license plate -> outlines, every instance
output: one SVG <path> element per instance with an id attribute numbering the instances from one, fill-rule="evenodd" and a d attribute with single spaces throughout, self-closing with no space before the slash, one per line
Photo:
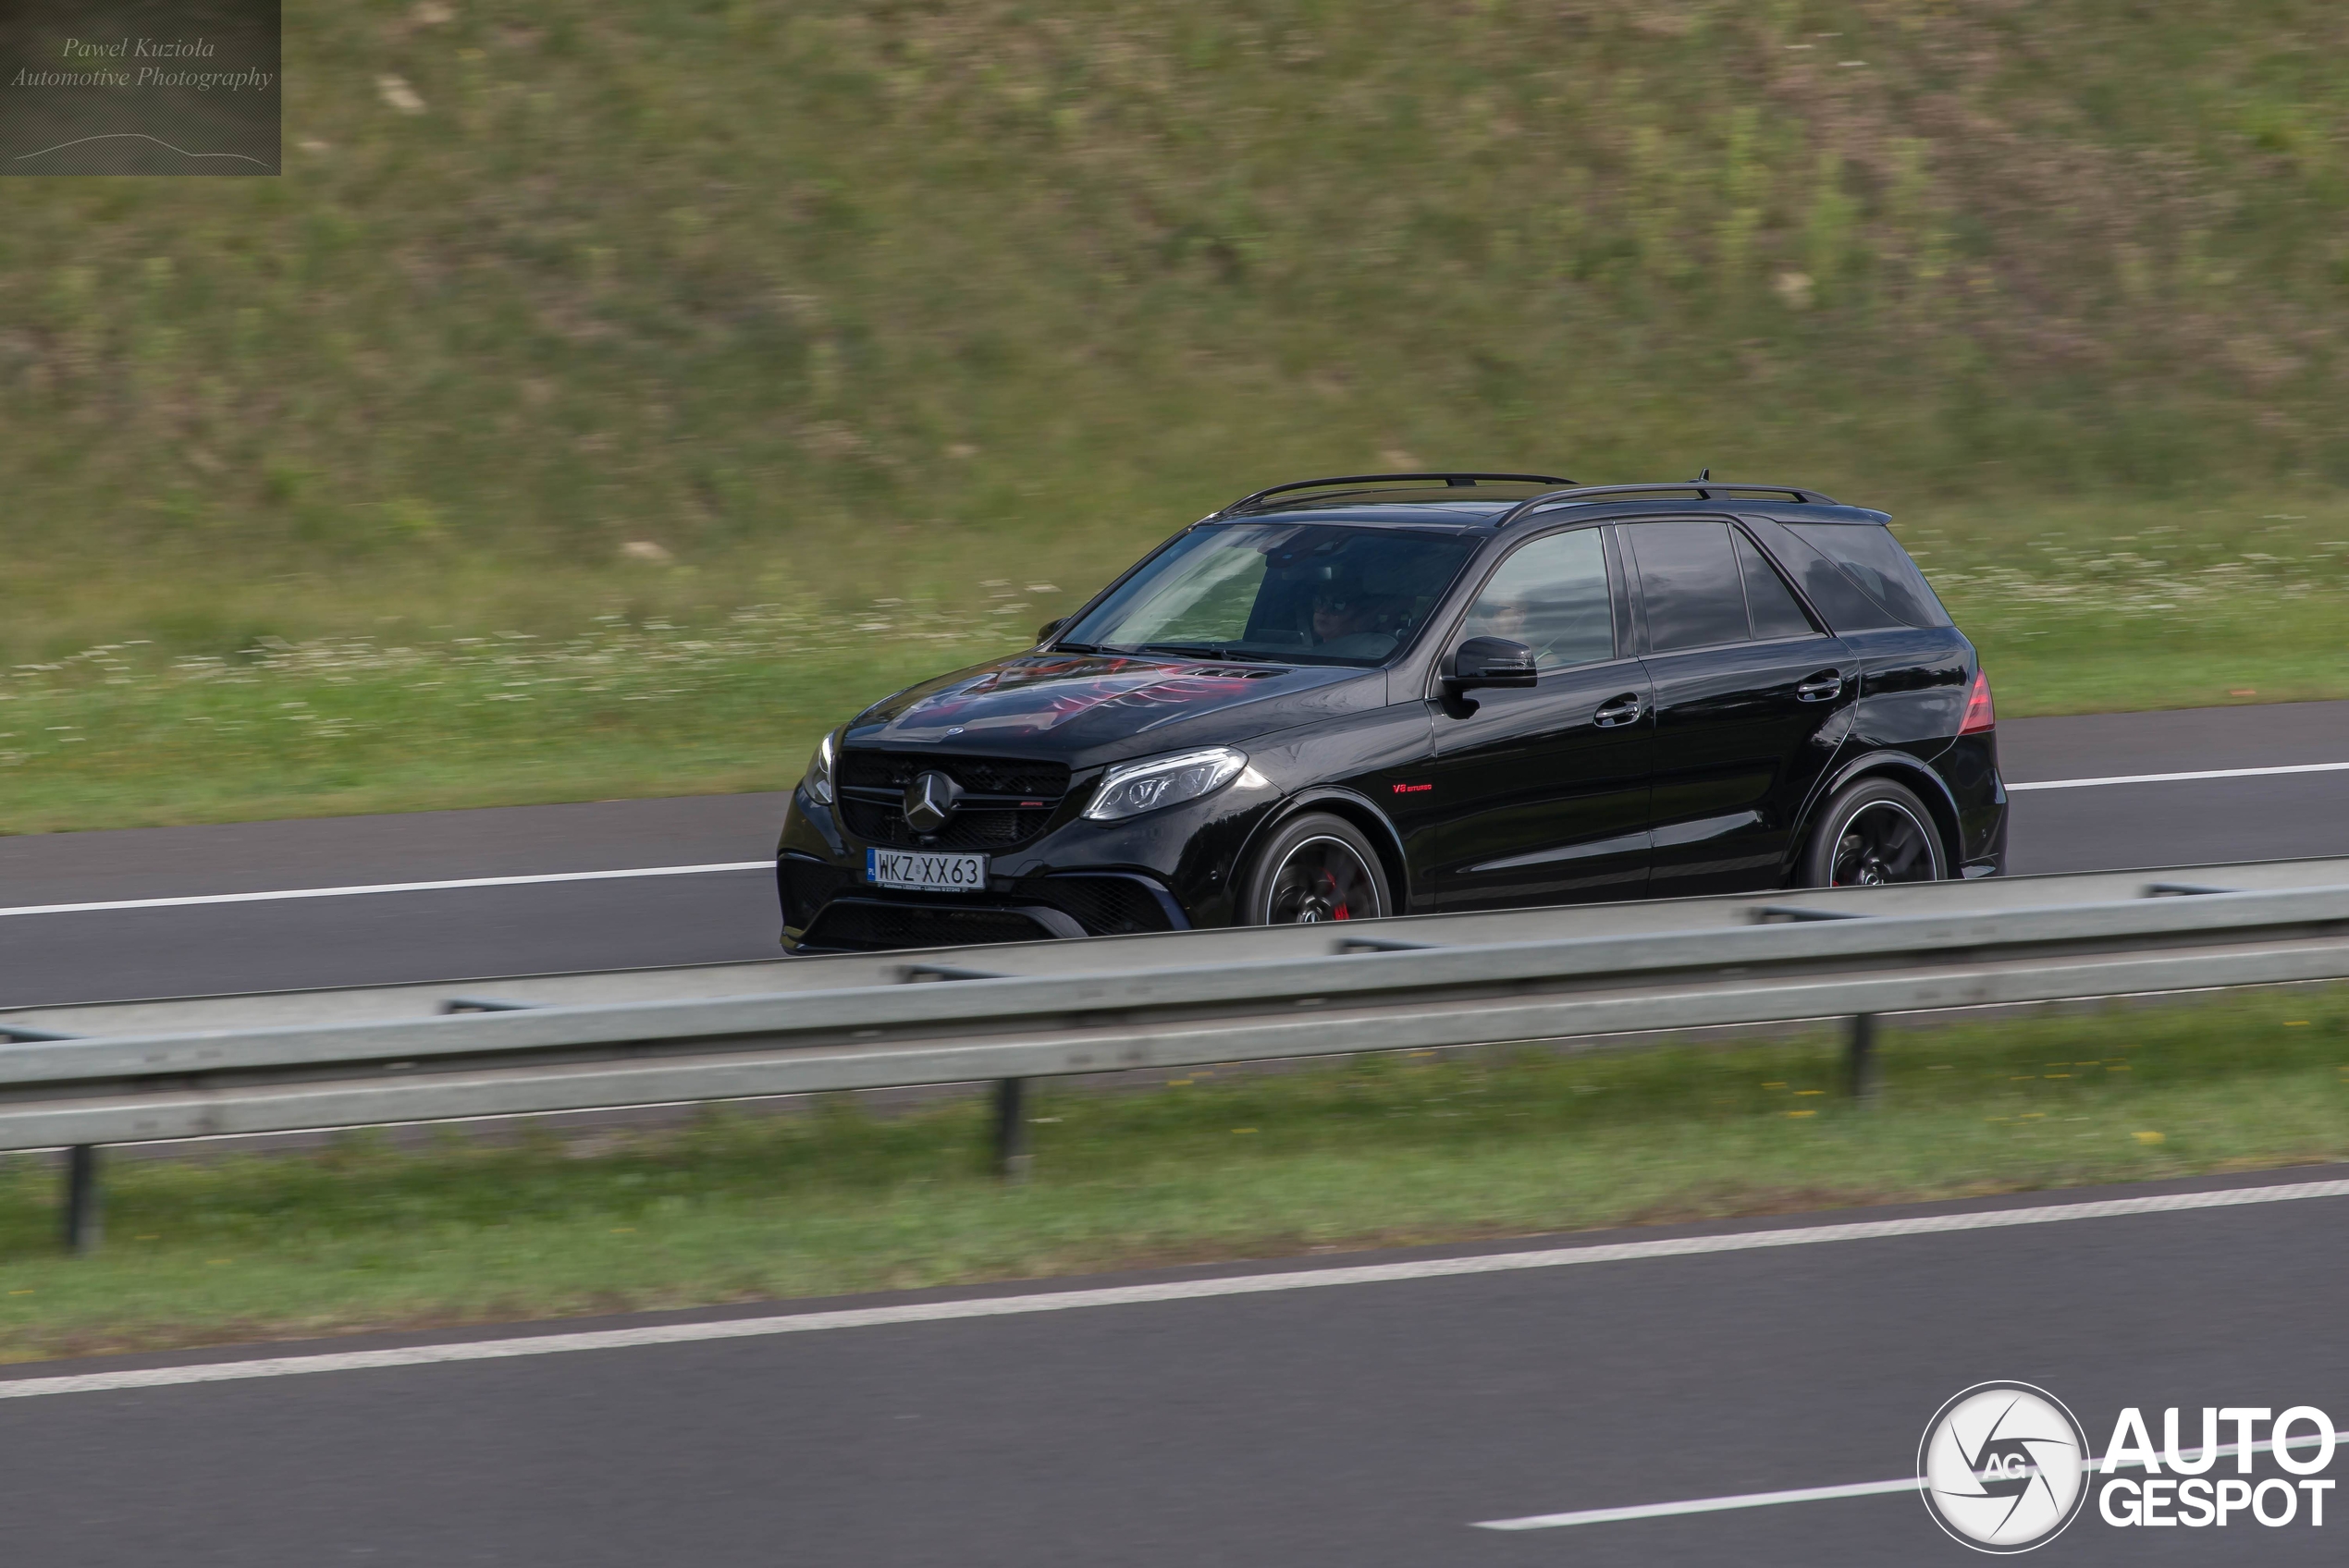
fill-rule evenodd
<path id="1" fill-rule="evenodd" d="M 986 855 L 942 854 L 867 848 L 866 880 L 875 886 L 926 891 L 972 891 L 985 888 L 989 861 Z"/>

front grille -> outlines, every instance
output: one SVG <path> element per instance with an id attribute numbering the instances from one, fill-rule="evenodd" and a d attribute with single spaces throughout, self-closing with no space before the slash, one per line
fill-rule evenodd
<path id="1" fill-rule="evenodd" d="M 842 816 L 851 833 L 867 841 L 883 845 L 946 850 L 990 850 L 1015 846 L 1039 832 L 1052 815 L 1052 809 L 959 809 L 934 835 L 919 835 L 907 824 L 901 802 L 861 799 L 842 793 Z"/>
<path id="2" fill-rule="evenodd" d="M 1069 787 L 1070 769 L 1065 764 L 1040 760 L 857 751 L 843 751 L 839 761 L 839 783 L 849 788 L 892 790 L 901 794 L 918 774 L 928 770 L 944 772 L 967 792 L 984 795 L 1004 795 L 1034 800 L 1056 801 Z"/>
<path id="3" fill-rule="evenodd" d="M 1027 879 L 1014 885 L 1017 895 L 1057 908 L 1074 919 L 1089 935 L 1124 935 L 1173 929 L 1165 907 L 1146 885 L 1131 876 L 1064 875 Z"/>
<path id="4" fill-rule="evenodd" d="M 1015 909 L 913 904 L 858 899 L 839 899 L 827 905 L 801 937 L 805 945 L 819 949 L 861 950 L 974 945 L 1044 939 L 1055 935 L 1034 916 Z"/>
<path id="5" fill-rule="evenodd" d="M 1069 786 L 1070 770 L 1065 764 L 1040 760 L 902 753 L 845 751 L 840 756 L 838 778 L 842 816 L 850 832 L 865 841 L 892 846 L 957 850 L 997 850 L 1016 846 L 1042 831 Z M 963 803 L 935 835 L 917 834 L 904 818 L 903 792 L 921 772 L 934 770 L 947 774 L 965 792 Z"/>

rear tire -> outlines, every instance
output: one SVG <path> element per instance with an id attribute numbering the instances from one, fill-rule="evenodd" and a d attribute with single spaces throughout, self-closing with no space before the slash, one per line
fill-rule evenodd
<path id="1" fill-rule="evenodd" d="M 1861 779 L 1837 793 L 1821 813 L 1798 868 L 1798 885 L 1814 888 L 1883 885 L 1939 880 L 1948 876 L 1945 850 L 1932 815 L 1914 792 L 1889 778 L 1878 777 Z"/>
<path id="2" fill-rule="evenodd" d="M 1377 918 L 1392 913 L 1391 897 L 1378 854 L 1364 835 L 1344 819 L 1325 814 L 1307 814 L 1283 825 L 1259 852 L 1244 883 L 1238 925 L 1300 924 Z"/>

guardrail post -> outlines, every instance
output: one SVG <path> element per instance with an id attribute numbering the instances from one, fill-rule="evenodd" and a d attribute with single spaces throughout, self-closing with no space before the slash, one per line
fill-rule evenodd
<path id="1" fill-rule="evenodd" d="M 1006 1078 L 995 1082 L 993 1096 L 993 1133 L 995 1164 L 998 1174 L 1007 1182 L 1017 1183 L 1027 1181 L 1032 1157 L 1027 1151 L 1025 1109 L 1025 1079 Z"/>
<path id="2" fill-rule="evenodd" d="M 62 1239 L 68 1250 L 81 1256 L 97 1251 L 103 1230 L 97 1146 L 88 1145 L 73 1145 L 68 1152 Z"/>
<path id="3" fill-rule="evenodd" d="M 1874 1015 L 1861 1012 L 1849 1018 L 1848 1065 L 1850 1092 L 1854 1098 L 1864 1101 L 1874 1097 L 1876 1091 L 1876 1063 L 1875 1059 Z"/>

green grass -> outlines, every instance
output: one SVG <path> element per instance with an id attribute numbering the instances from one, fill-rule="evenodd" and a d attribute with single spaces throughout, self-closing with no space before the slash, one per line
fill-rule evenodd
<path id="1" fill-rule="evenodd" d="M 167 657 L 142 647 L 108 646 L 0 679 L 0 831 L 33 831 L 780 788 L 794 781 L 818 736 L 871 696 L 947 668 L 1002 641 L 985 623 L 890 611 L 889 634 L 857 631 L 874 619 L 829 627 L 773 606 L 746 607 L 711 628 L 602 621 L 572 637 L 542 641 L 523 633 L 403 643 L 358 638 L 267 644 L 237 658 Z"/>
<path id="2" fill-rule="evenodd" d="M 106 1247 L 86 1260 L 57 1254 L 55 1166 L 26 1156 L 0 1165 L 0 1359 L 1065 1275 L 1088 1270 L 1978 1194 L 2349 1158 L 2349 995 L 2305 989 L 1888 1033 L 1881 1098 L 1862 1109 L 1840 1096 L 1840 1055 L 1828 1036 L 1575 1058 L 1528 1051 L 1458 1058 L 1382 1057 L 1278 1074 L 1196 1072 L 1144 1093 L 1052 1088 L 1033 1099 L 1034 1180 L 1007 1190 L 984 1171 L 980 1108 L 961 1102 L 879 1118 L 841 1098 L 796 1118 L 712 1114 L 686 1130 L 474 1145 L 450 1134 L 410 1153 L 363 1133 L 322 1153 L 110 1163 Z"/>
<path id="3" fill-rule="evenodd" d="M 1064 607 L 1075 591 L 1052 582 L 1002 580 L 973 605 L 888 600 L 846 611 L 809 597 L 731 609 L 615 610 L 562 636 L 508 629 L 486 636 L 392 623 L 365 635 L 262 640 L 228 655 L 173 653 L 152 643 L 109 644 L 0 676 L 0 833 L 789 787 L 820 732 L 893 688 L 1023 643 L 1036 620 Z M 2349 528 L 2349 510 L 2245 525 L 2258 550 L 2193 540 L 2181 524 L 2142 523 L 2136 535 L 2116 533 L 2109 510 L 2054 514 L 2035 537 L 1992 538 L 1988 561 L 1971 554 L 1987 530 L 1933 516 L 1903 529 L 1984 653 L 2005 717 L 2349 696 L 2349 587 L 2317 532 Z"/>
<path id="4" fill-rule="evenodd" d="M 1900 516 L 1989 651 L 2007 713 L 2349 693 L 2334 627 L 2343 620 L 2349 166 L 2334 127 L 2349 99 L 2349 12 L 2318 0 L 2063 0 L 2027 8 L 1864 0 L 1503 0 L 1466 8 L 1387 0 L 851 4 L 849 0 L 470 0 L 444 22 L 399 0 L 321 0 L 289 16 L 285 178 L 7 181 L 0 201 L 0 662 L 35 666 L 131 645 L 124 682 L 38 669 L 0 683 L 48 704 L 38 726 L 0 719 L 0 830 L 749 787 L 786 782 L 822 722 L 938 662 L 939 646 L 892 634 L 754 650 L 669 699 L 462 708 L 469 637 L 567 643 L 607 625 L 722 631 L 744 606 L 786 605 L 822 626 L 860 625 L 879 599 L 925 604 L 955 627 L 1034 624 L 1183 521 L 1261 482 L 1380 465 L 1552 466 L 1592 480 L 1731 471 L 1815 484 Z M 307 663 L 244 687 L 174 685 L 171 663 L 358 642 L 419 650 L 412 680 L 337 681 Z M 2185 622 L 2151 609 L 2166 570 L 2118 558 L 2130 549 L 2205 573 Z M 346 709 L 342 733 L 283 745 L 294 703 Z M 396 108 L 383 78 L 404 79 L 425 108 Z"/>

